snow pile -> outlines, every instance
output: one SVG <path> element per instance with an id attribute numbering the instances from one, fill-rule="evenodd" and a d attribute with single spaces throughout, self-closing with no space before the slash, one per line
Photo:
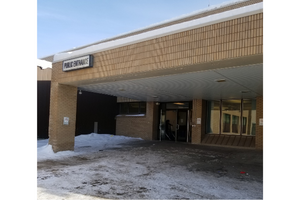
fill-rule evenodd
<path id="1" fill-rule="evenodd" d="M 49 160 L 62 159 L 68 157 L 76 156 L 88 153 L 97 152 L 105 149 L 112 148 L 121 147 L 123 142 L 123 144 L 131 141 L 142 140 L 141 138 L 135 138 L 123 136 L 119 136 L 107 134 L 103 134 L 91 133 L 92 134 L 84 135 L 80 135 L 75 137 L 75 140 L 74 151 L 65 151 L 54 153 L 52 149 L 52 146 L 48 144 L 49 139 L 42 140 L 38 140 L 37 145 L 38 146 L 37 151 L 37 160 L 40 161 L 45 160 Z"/>
<path id="2" fill-rule="evenodd" d="M 39 59 L 37 59 L 37 66 L 41 67 L 42 69 L 51 68 L 52 68 L 52 63 L 48 61 Z"/>

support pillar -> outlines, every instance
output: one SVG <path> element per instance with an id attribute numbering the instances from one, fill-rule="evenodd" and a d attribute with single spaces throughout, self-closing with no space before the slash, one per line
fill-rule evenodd
<path id="1" fill-rule="evenodd" d="M 263 125 L 260 124 L 260 119 L 263 119 L 263 97 L 261 96 L 256 98 L 256 133 L 255 140 L 256 138 L 255 144 L 255 148 L 258 149 L 262 150 L 263 148 Z"/>
<path id="2" fill-rule="evenodd" d="M 193 101 L 192 118 L 192 125 L 191 142 L 193 144 L 200 144 L 202 139 L 203 139 L 204 134 L 203 127 L 203 110 L 202 105 L 203 107 L 203 103 L 202 99 L 194 99 Z"/>
<path id="3" fill-rule="evenodd" d="M 56 82 L 52 82 L 51 85 L 50 106 L 49 127 L 49 143 L 52 147 L 54 152 L 70 150 L 74 150 L 75 131 L 76 119 L 77 90 L 77 87 L 65 85 L 60 84 Z M 69 120 L 64 122 L 65 117 Z"/>

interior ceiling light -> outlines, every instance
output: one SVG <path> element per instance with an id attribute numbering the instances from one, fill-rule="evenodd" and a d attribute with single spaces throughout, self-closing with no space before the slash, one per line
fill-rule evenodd
<path id="1" fill-rule="evenodd" d="M 180 105 L 184 105 L 184 103 L 177 102 L 179 103 L 174 103 L 172 104 Z"/>
<path id="2" fill-rule="evenodd" d="M 125 89 L 123 88 L 119 88 L 119 91 L 125 91 Z"/>
<path id="3" fill-rule="evenodd" d="M 226 79 L 215 79 L 217 80 L 213 80 L 216 82 L 226 82 Z"/>

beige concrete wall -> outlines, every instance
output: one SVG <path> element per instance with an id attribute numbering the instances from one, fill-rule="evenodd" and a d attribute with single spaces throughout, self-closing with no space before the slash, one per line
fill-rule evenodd
<path id="1" fill-rule="evenodd" d="M 52 69 L 50 68 L 42 69 L 39 67 L 37 67 L 37 80 L 39 81 L 46 80 L 50 81 L 51 79 L 52 73 Z"/>

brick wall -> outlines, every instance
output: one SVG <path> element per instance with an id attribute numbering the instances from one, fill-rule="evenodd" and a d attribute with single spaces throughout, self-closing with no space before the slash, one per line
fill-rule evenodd
<path id="1" fill-rule="evenodd" d="M 66 74 L 61 71 L 58 72 L 57 79 L 60 83 L 66 83 L 83 84 L 87 80 L 97 81 L 97 79 L 112 77 L 117 80 L 121 76 L 125 76 L 129 74 L 134 74 L 137 76 L 142 73 L 169 69 L 216 61 L 227 59 L 231 59 L 256 55 L 262 55 L 263 51 L 263 14 L 261 13 L 207 26 L 146 41 L 93 54 L 94 56 L 94 67 L 80 70 L 71 71 Z M 61 66 L 62 62 L 54 63 L 55 66 Z"/>
<path id="2" fill-rule="evenodd" d="M 74 150 L 75 127 L 76 123 L 76 114 L 77 92 L 77 87 L 68 86 L 66 85 L 62 85 L 56 82 L 52 82 L 51 85 L 50 108 L 49 125 L 49 144 L 52 145 L 53 151 L 55 152 L 67 150 Z M 63 125 L 63 117 L 69 117 L 69 125 Z"/>
<path id="3" fill-rule="evenodd" d="M 263 149 L 263 126 L 260 126 L 259 123 L 259 119 L 262 118 L 263 118 L 263 97 L 261 96 L 256 98 L 256 138 L 255 145 L 256 149 Z"/>
<path id="4" fill-rule="evenodd" d="M 146 140 L 150 140 L 157 139 L 157 121 L 158 109 L 154 102 L 147 102 L 146 115 L 145 117 L 135 116 L 117 116 L 116 119 L 116 134 L 118 135 L 122 135 L 132 137 L 139 137 Z"/>
<path id="5" fill-rule="evenodd" d="M 192 118 L 192 126 L 191 139 L 191 143 L 194 144 L 200 144 L 201 142 L 202 135 L 204 134 L 202 123 L 203 123 L 203 114 L 202 116 L 203 111 L 202 107 L 203 103 L 202 99 L 194 99 L 193 101 Z M 201 124 L 197 124 L 197 118 L 201 118 Z"/>

